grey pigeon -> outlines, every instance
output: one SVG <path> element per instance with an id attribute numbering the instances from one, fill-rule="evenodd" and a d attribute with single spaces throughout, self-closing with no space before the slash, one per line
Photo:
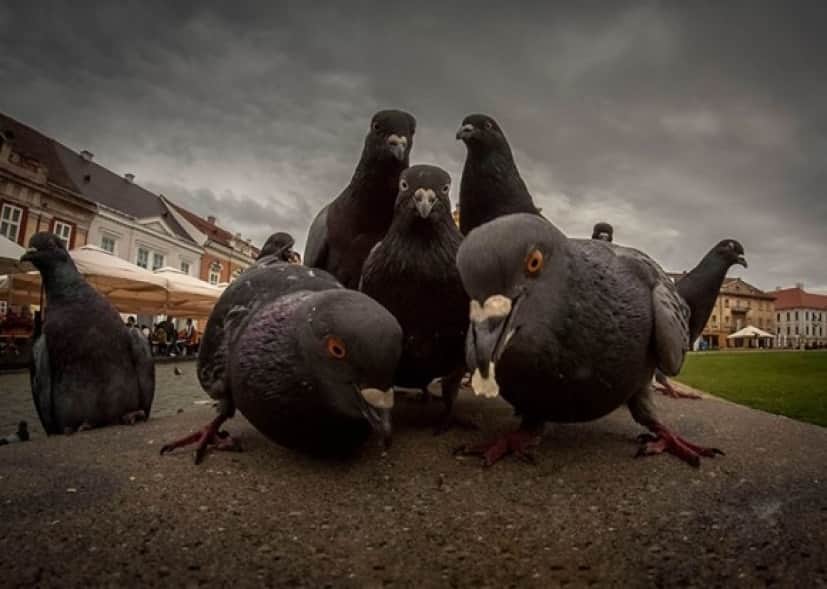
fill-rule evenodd
<path id="1" fill-rule="evenodd" d="M 715 245 L 704 257 L 696 267 L 677 281 L 676 286 L 678 292 L 690 308 L 689 329 L 689 342 L 694 343 L 701 334 L 712 312 L 722 284 L 730 267 L 736 264 L 747 267 L 744 249 L 740 242 L 734 239 L 724 239 Z M 694 394 L 681 392 L 675 390 L 661 371 L 656 370 L 655 379 L 662 387 L 662 393 L 674 398 L 701 398 Z"/>
<path id="2" fill-rule="evenodd" d="M 358 288 L 362 267 L 371 249 L 384 235 L 392 220 L 400 172 L 408 167 L 416 124 L 415 118 L 406 112 L 395 110 L 377 112 L 372 118 L 360 160 L 350 182 L 341 194 L 318 213 L 309 228 L 304 258 L 305 265 L 327 270 L 348 288 Z"/>
<path id="3" fill-rule="evenodd" d="M 469 302 L 456 268 L 456 256 L 462 237 L 452 218 L 449 195 L 451 183 L 450 175 L 439 167 L 417 164 L 401 174 L 394 218 L 385 238 L 373 249 L 364 266 L 360 289 L 386 307 L 398 319 L 403 331 L 403 351 L 393 384 L 402 387 L 422 389 L 424 398 L 430 397 L 426 386 L 435 379 L 440 377 L 445 413 L 436 431 L 443 431 L 454 422 L 452 410 L 465 368 L 464 343 L 468 324 L 467 315 Z"/>
<path id="4" fill-rule="evenodd" d="M 28 425 L 26 421 L 20 421 L 18 424 L 18 430 L 14 433 L 0 438 L 0 445 L 29 441 L 30 437 L 28 429 Z"/>
<path id="5" fill-rule="evenodd" d="M 720 451 L 694 445 L 671 431 L 657 419 L 651 399 L 651 379 L 656 367 L 671 375 L 678 373 L 688 347 L 688 310 L 672 282 L 652 259 L 639 251 L 591 239 L 570 239 L 543 218 L 526 214 L 516 214 L 496 219 L 470 233 L 458 252 L 458 266 L 465 288 L 472 300 L 467 352 L 475 392 L 489 396 L 502 395 L 522 417 L 521 428 L 486 445 L 462 451 L 482 454 L 489 465 L 511 451 L 524 456 L 528 448 L 537 442 L 545 422 L 579 422 L 597 419 L 626 403 L 634 419 L 654 433 L 641 448 L 642 455 L 667 451 L 696 466 L 702 456 L 712 456 Z"/>
<path id="6" fill-rule="evenodd" d="M 222 294 L 209 319 L 200 348 L 197 372 L 202 387 L 218 404 L 218 416 L 200 431 L 164 446 L 161 453 L 196 443 L 195 461 L 200 462 L 209 446 L 227 450 L 238 449 L 238 444 L 220 427 L 238 409 L 260 432 L 281 445 L 316 454 L 346 454 L 356 449 L 375 430 L 390 437 L 390 411 L 393 402 L 392 379 L 401 351 L 401 327 L 388 311 L 362 293 L 346 290 L 330 274 L 290 263 L 255 265 L 241 274 Z"/>
<path id="7" fill-rule="evenodd" d="M 609 242 L 613 242 L 613 227 L 608 223 L 604 222 L 600 222 L 595 224 L 593 228 L 592 239 L 598 239 L 603 240 Z"/>
<path id="8" fill-rule="evenodd" d="M 460 230 L 464 236 L 475 228 L 500 216 L 515 213 L 539 213 L 520 175 L 504 132 L 492 117 L 482 114 L 473 114 L 465 117 L 455 137 L 467 146 L 467 155 L 462 174 L 459 199 L 460 211 Z"/>
<path id="9" fill-rule="evenodd" d="M 79 272 L 62 242 L 54 234 L 43 232 L 32 235 L 27 252 L 20 260 L 30 262 L 40 271 L 45 288 L 47 304 L 41 336 L 34 341 L 32 364 L 30 370 L 34 403 L 44 429 L 49 434 L 69 433 L 82 429 L 120 423 L 134 423 L 137 419 L 149 419 L 155 388 L 155 369 L 148 342 L 139 330 L 127 328 L 110 302 L 91 287 Z"/>
<path id="10" fill-rule="evenodd" d="M 294 238 L 289 233 L 283 232 L 278 232 L 271 235 L 266 241 L 256 259 L 257 263 L 265 263 L 268 261 L 277 261 L 295 263 L 299 262 L 298 254 L 292 249 L 295 242 Z"/>

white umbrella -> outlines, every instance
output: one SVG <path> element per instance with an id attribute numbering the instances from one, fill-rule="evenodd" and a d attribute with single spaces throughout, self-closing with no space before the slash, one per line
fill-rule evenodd
<path id="1" fill-rule="evenodd" d="M 772 334 L 751 325 L 749 325 L 726 337 L 729 339 L 742 339 L 752 337 L 757 337 L 762 339 L 769 338 L 775 338 Z"/>
<path id="2" fill-rule="evenodd" d="M 28 262 L 21 262 L 20 259 L 26 250 L 22 247 L 4 236 L 0 236 L 0 275 L 5 275 L 34 270 L 34 267 Z"/>
<path id="3" fill-rule="evenodd" d="M 91 245 L 86 245 L 69 252 L 79 271 L 95 289 L 104 294 L 120 312 L 156 314 L 164 311 L 168 299 L 167 283 L 164 278 L 127 261 L 117 257 L 102 249 Z M 31 272 L 13 276 L 11 291 L 16 301 L 34 303 L 39 303 L 41 278 L 39 272 Z"/>
<path id="4" fill-rule="evenodd" d="M 154 272 L 155 276 L 163 278 L 166 282 L 167 295 L 166 312 L 170 314 L 192 318 L 207 318 L 224 289 L 189 275 L 177 269 L 170 267 L 163 267 Z"/>

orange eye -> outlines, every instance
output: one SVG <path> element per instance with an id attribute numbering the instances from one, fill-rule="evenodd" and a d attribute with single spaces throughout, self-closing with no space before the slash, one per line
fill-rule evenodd
<path id="1" fill-rule="evenodd" d="M 328 336 L 326 342 L 326 348 L 330 356 L 336 359 L 344 359 L 347 354 L 346 348 L 341 339 L 335 336 Z"/>
<path id="2" fill-rule="evenodd" d="M 537 274 L 542 269 L 544 261 L 543 254 L 539 249 L 535 249 L 528 254 L 525 259 L 525 270 L 528 275 L 532 276 Z"/>

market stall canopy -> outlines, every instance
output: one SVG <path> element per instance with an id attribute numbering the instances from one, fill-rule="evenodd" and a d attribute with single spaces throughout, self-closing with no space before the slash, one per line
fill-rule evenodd
<path id="1" fill-rule="evenodd" d="M 31 271 L 35 268 L 28 262 L 21 262 L 20 259 L 26 251 L 23 247 L 5 237 L 0 235 L 0 275 L 5 275 Z"/>
<path id="2" fill-rule="evenodd" d="M 88 244 L 69 252 L 77 268 L 94 288 L 106 296 L 120 312 L 156 314 L 165 312 L 168 299 L 167 282 L 165 278 L 111 254 L 103 249 Z M 24 303 L 37 304 L 40 299 L 41 278 L 38 271 L 11 276 L 7 287 L 16 304 Z"/>
<path id="3" fill-rule="evenodd" d="M 773 335 L 769 333 L 751 325 L 749 325 L 726 337 L 729 339 L 743 339 L 753 337 L 764 339 L 768 338 L 773 339 Z"/>
<path id="4" fill-rule="evenodd" d="M 169 267 L 165 267 L 155 271 L 154 275 L 163 278 L 166 282 L 166 287 L 168 296 L 165 309 L 166 313 L 180 318 L 185 317 L 196 319 L 208 317 L 214 306 L 224 289 L 189 275 L 177 269 Z"/>

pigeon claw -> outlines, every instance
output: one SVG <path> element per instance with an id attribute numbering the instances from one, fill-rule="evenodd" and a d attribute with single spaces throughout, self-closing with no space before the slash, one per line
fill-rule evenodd
<path id="1" fill-rule="evenodd" d="M 521 461 L 535 466 L 537 462 L 534 455 L 530 450 L 539 445 L 540 437 L 535 433 L 520 429 L 515 431 L 504 434 L 497 438 L 486 443 L 474 446 L 463 445 L 454 450 L 454 455 L 465 456 L 481 456 L 483 467 L 489 467 L 511 453 Z"/>
<path id="2" fill-rule="evenodd" d="M 160 451 L 161 455 L 168 453 L 178 448 L 196 444 L 196 449 L 194 455 L 194 463 L 197 465 L 201 463 L 209 448 L 224 451 L 241 451 L 241 447 L 240 443 L 232 438 L 229 433 L 219 429 L 227 417 L 218 416 L 211 422 L 199 430 L 189 435 L 164 445 Z"/>
<path id="3" fill-rule="evenodd" d="M 700 467 L 700 457 L 711 458 L 717 455 L 724 455 L 724 452 L 717 448 L 699 446 L 686 440 L 662 426 L 653 427 L 654 434 L 643 434 L 637 438 L 642 445 L 635 456 L 640 457 L 664 453 L 670 453 L 694 467 Z"/>
<path id="4" fill-rule="evenodd" d="M 690 392 L 679 391 L 671 385 L 668 381 L 665 381 L 659 385 L 655 387 L 657 391 L 668 397 L 675 399 L 691 399 L 698 400 L 703 398 L 700 395 Z"/>

